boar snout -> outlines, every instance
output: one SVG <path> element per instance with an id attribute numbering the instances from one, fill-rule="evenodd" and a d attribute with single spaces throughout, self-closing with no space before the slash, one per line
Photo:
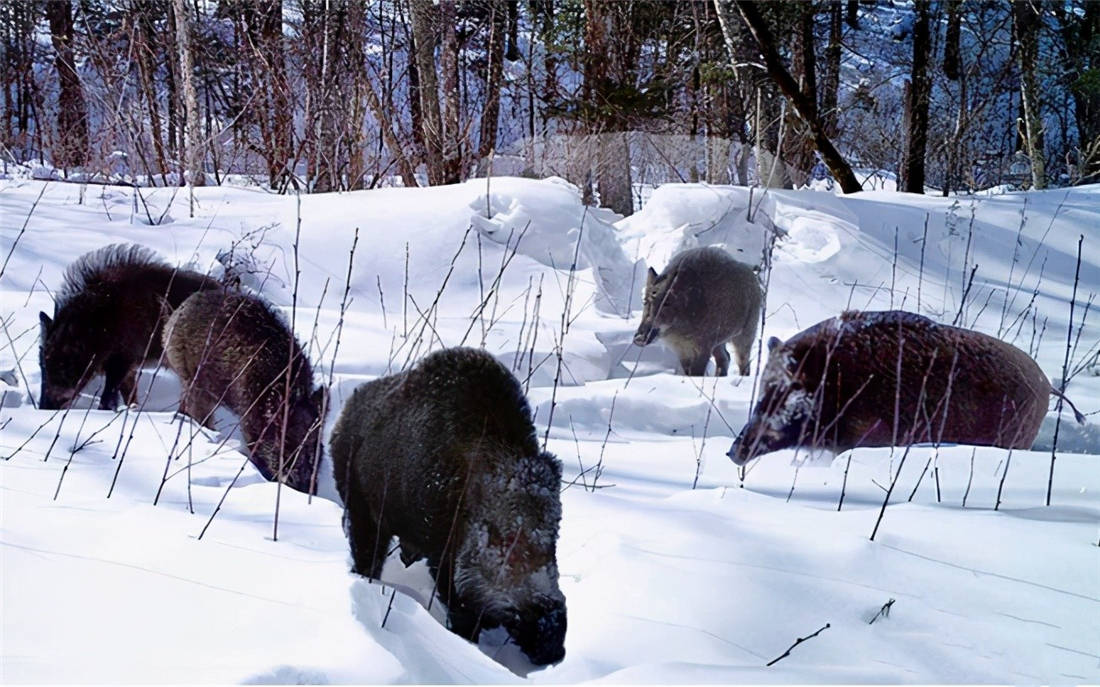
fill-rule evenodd
<path id="1" fill-rule="evenodd" d="M 522 626 L 514 635 L 520 648 L 535 665 L 558 664 L 565 656 L 564 642 L 567 622 L 564 601 L 559 601 L 550 604 L 542 605 L 533 612 L 532 616 L 524 617 Z"/>
<path id="2" fill-rule="evenodd" d="M 659 335 L 659 328 L 643 322 L 636 332 L 633 339 L 634 344 L 643 347 L 648 345 L 654 341 Z"/>

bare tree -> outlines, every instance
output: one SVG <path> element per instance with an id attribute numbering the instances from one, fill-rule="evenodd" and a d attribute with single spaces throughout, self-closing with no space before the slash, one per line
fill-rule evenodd
<path id="1" fill-rule="evenodd" d="M 489 38 L 485 79 L 485 104 L 482 112 L 478 151 L 478 159 L 488 158 L 495 148 L 498 128 L 503 70 L 504 49 L 506 38 L 506 32 L 514 29 L 507 24 L 515 15 L 506 4 L 507 0 L 488 0 L 489 24 Z M 514 39 L 509 47 L 514 48 Z"/>
<path id="2" fill-rule="evenodd" d="M 925 154 L 928 137 L 928 124 L 931 89 L 931 78 L 927 70 L 932 46 L 930 36 L 931 0 L 914 0 L 916 18 L 914 23 L 912 43 L 913 47 L 911 77 L 906 89 L 905 121 L 906 125 L 906 146 L 903 153 L 901 190 L 912 193 L 924 194 L 925 182 Z"/>
<path id="3" fill-rule="evenodd" d="M 54 164 L 64 169 L 81 166 L 87 163 L 89 156 L 87 109 L 80 77 L 76 70 L 73 46 L 74 36 L 74 25 L 71 0 L 49 0 L 45 7 L 55 54 L 55 66 L 59 81 L 56 142 L 54 149 Z"/>
<path id="4" fill-rule="evenodd" d="M 1045 153 L 1043 125 L 1040 109 L 1039 87 L 1037 75 L 1037 67 L 1039 51 L 1039 34 L 1041 27 L 1040 7 L 1036 0 L 1018 0 L 1012 4 L 1019 47 L 1017 53 L 1021 79 L 1021 93 L 1023 109 L 1022 133 L 1030 162 L 1033 189 L 1046 189 Z"/>
<path id="5" fill-rule="evenodd" d="M 436 10 L 431 0 L 410 0 L 410 13 L 416 72 L 419 81 L 417 90 L 421 122 L 421 135 L 425 149 L 425 160 L 430 186 L 448 183 L 446 168 L 443 163 L 444 147 L 444 128 L 440 104 L 435 55 L 436 32 L 433 27 Z"/>
<path id="6" fill-rule="evenodd" d="M 853 193 L 862 190 L 862 186 L 856 178 L 849 164 L 835 147 L 825 131 L 822 121 L 816 114 L 816 102 L 812 101 L 801 91 L 780 57 L 774 37 L 756 2 L 748 0 L 734 0 L 736 6 L 755 39 L 764 58 L 768 73 L 809 128 L 822 159 L 844 192 Z M 713 0 L 725 33 L 733 21 L 725 0 Z M 733 40 L 727 36 L 727 45 Z"/>
<path id="7" fill-rule="evenodd" d="M 186 0 L 173 0 L 173 12 L 175 17 L 181 87 L 184 101 L 185 121 L 183 132 L 183 145 L 181 149 L 187 181 L 193 186 L 204 186 L 202 143 L 197 94 L 194 83 L 192 43 L 192 22 Z"/>

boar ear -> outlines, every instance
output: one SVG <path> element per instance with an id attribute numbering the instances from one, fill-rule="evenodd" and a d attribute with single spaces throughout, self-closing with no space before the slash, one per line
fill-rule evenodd
<path id="1" fill-rule="evenodd" d="M 773 353 L 782 343 L 777 337 L 773 336 L 768 339 L 767 345 L 769 354 Z"/>
<path id="2" fill-rule="evenodd" d="M 43 333 L 49 328 L 53 321 L 45 312 L 40 311 L 39 315 L 40 325 L 41 329 Z"/>
<path id="3" fill-rule="evenodd" d="M 656 281 L 658 277 L 658 273 L 650 266 L 647 271 L 647 285 L 652 285 Z"/>

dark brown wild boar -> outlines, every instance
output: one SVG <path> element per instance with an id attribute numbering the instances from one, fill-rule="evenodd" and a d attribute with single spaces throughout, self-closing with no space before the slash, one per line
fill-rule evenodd
<path id="1" fill-rule="evenodd" d="M 660 275 L 650 267 L 644 292 L 642 320 L 634 336 L 634 344 L 645 347 L 659 337 L 677 354 L 684 374 L 698 376 L 705 374 L 708 361 L 713 355 L 717 376 L 725 376 L 729 370 L 730 356 L 725 347 L 727 341 L 732 343 L 740 374 L 748 376 L 750 350 L 755 336 L 761 303 L 761 292 L 756 275 L 752 268 L 735 260 L 726 250 L 716 247 L 705 247 L 686 250 L 676 255 Z"/>
<path id="2" fill-rule="evenodd" d="M 167 363 L 181 380 L 180 411 L 211 427 L 213 410 L 222 404 L 240 417 L 240 426 L 250 451 L 250 458 L 266 479 L 274 481 L 282 475 L 285 484 L 300 491 L 315 494 L 317 467 L 320 456 L 320 435 L 327 398 L 324 386 L 314 389 L 311 365 L 286 323 L 270 306 L 255 296 L 233 292 L 205 291 L 192 295 L 173 312 L 163 332 Z"/>
<path id="3" fill-rule="evenodd" d="M 153 251 L 138 245 L 110 245 L 81 256 L 67 268 L 62 286 L 57 293 L 53 319 L 40 311 L 40 352 L 41 388 L 39 408 L 54 409 L 67 407 L 87 383 L 98 374 L 105 374 L 105 384 L 99 404 L 100 409 L 118 408 L 120 393 L 126 403 L 136 402 L 136 371 L 144 362 L 156 362 L 162 353 L 161 334 L 166 305 L 172 309 L 197 290 L 220 287 L 215 279 L 193 271 L 173 267 L 162 261 Z"/>
<path id="4" fill-rule="evenodd" d="M 330 446 L 334 476 L 345 505 L 345 521 L 356 573 L 378 579 L 393 535 L 399 539 L 405 565 L 425 556 L 446 610 L 451 631 L 475 641 L 480 629 L 503 626 L 534 664 L 556 663 L 563 658 L 566 627 L 566 603 L 557 583 L 556 546 L 560 516 L 561 465 L 553 455 L 539 450 L 527 402 L 515 377 L 490 354 L 469 348 L 454 348 L 428 355 L 413 369 L 361 385 L 349 399 L 333 432 Z"/>
<path id="5" fill-rule="evenodd" d="M 804 330 L 783 343 L 774 337 L 768 341 L 769 356 L 762 378 L 760 399 L 728 454 L 739 465 L 767 452 L 794 447 L 827 448 L 835 453 L 853 448 L 932 442 L 958 443 L 1030 449 L 1047 410 L 1049 396 L 1056 393 L 1037 364 L 1023 351 L 996 338 L 974 331 L 936 323 L 926 317 L 903 311 L 869 312 L 849 311 Z"/>

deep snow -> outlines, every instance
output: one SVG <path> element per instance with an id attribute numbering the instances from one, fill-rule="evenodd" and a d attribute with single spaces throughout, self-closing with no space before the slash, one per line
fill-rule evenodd
<path id="1" fill-rule="evenodd" d="M 1100 186 L 974 198 L 917 197 L 882 191 L 851 196 L 694 185 L 659 186 L 641 211 L 626 219 L 581 206 L 576 190 L 561 180 L 491 179 L 449 187 L 290 197 L 237 188 L 197 188 L 194 219 L 184 191 L 0 180 L 0 253 L 8 257 L 0 282 L 5 335 L 0 344 L 0 548 L 2 579 L 0 679 L 6 682 L 516 682 L 583 682 L 1095 682 L 1100 680 L 1100 470 L 1096 414 L 1100 407 L 1099 329 L 1091 306 L 1079 335 L 1085 304 L 1100 291 Z M 118 240 L 146 244 L 172 261 L 219 271 L 218 255 L 234 245 L 254 271 L 244 279 L 287 310 L 294 292 L 294 234 L 300 229 L 296 329 L 328 380 L 354 229 L 360 230 L 334 376 L 332 424 L 352 387 L 445 345 L 481 345 L 502 358 L 528 387 L 537 425 L 566 467 L 559 564 L 570 616 L 564 662 L 536 672 L 499 633 L 482 635 L 480 650 L 445 630 L 438 606 L 425 610 L 431 586 L 423 565 L 387 564 L 384 586 L 353 577 L 331 479 L 315 500 L 283 488 L 274 538 L 276 492 L 245 460 L 229 412 L 214 433 L 173 417 L 178 384 L 169 372 L 146 370 L 141 386 L 144 409 L 116 413 L 92 409 L 96 383 L 66 415 L 36 410 L 38 310 L 47 311 L 66 264 L 85 252 Z M 1070 356 L 1075 375 L 1066 392 L 1093 424 L 1083 428 L 1062 416 L 1051 506 L 1044 506 L 1055 412 L 1031 452 L 957 446 L 857 450 L 831 460 L 780 451 L 751 464 L 743 482 L 724 454 L 747 415 L 755 378 L 684 378 L 666 348 L 632 346 L 645 265 L 659 269 L 683 247 L 720 242 L 745 261 L 756 261 L 773 231 L 777 233 L 763 336 L 787 336 L 845 309 L 902 307 L 1000 336 L 1031 352 L 1051 379 L 1061 378 L 1079 235 L 1084 235 Z M 886 488 L 898 477 L 877 537 L 869 542 Z M 829 627 L 771 667 L 764 665 L 828 622 Z M 868 623 L 891 598 L 890 614 Z"/>

